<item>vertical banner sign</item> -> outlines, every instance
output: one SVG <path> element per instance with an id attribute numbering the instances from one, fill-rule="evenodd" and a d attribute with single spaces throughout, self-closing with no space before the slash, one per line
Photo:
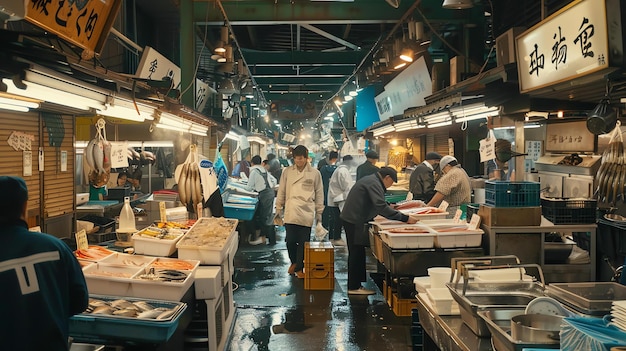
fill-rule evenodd
<path id="1" fill-rule="evenodd" d="M 32 151 L 23 151 L 23 176 L 26 177 L 32 176 Z"/>
<path id="2" fill-rule="evenodd" d="M 521 92 L 524 93 L 577 77 L 586 75 L 608 67 L 609 63 L 609 45 L 608 38 L 606 6 L 605 0 L 579 0 L 572 3 L 516 38 L 518 72 Z"/>
<path id="3" fill-rule="evenodd" d="M 100 53 L 121 4 L 122 0 L 75 1 L 65 0 L 27 0 L 26 20 L 61 37 L 91 53 Z"/>
<path id="4" fill-rule="evenodd" d="M 207 102 L 208 98 L 210 92 L 209 85 L 200 79 L 196 79 L 195 90 L 196 90 L 195 99 L 195 109 L 200 112 L 202 112 Z"/>
<path id="5" fill-rule="evenodd" d="M 61 162 L 61 172 L 66 172 L 67 170 L 67 158 L 68 156 L 67 151 L 61 151 L 60 164 Z"/>

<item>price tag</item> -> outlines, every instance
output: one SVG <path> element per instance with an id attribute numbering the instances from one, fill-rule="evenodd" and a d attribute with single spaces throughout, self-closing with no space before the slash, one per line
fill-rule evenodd
<path id="1" fill-rule="evenodd" d="M 456 223 L 460 223 L 462 214 L 464 212 L 460 209 L 457 209 L 453 218 L 454 222 Z"/>
<path id="2" fill-rule="evenodd" d="M 449 203 L 447 201 L 443 200 L 440 204 L 438 208 L 440 210 L 444 212 L 446 211 L 449 205 Z"/>
<path id="3" fill-rule="evenodd" d="M 471 230 L 477 230 L 480 224 L 481 219 L 479 215 L 475 214 L 473 214 L 471 218 L 470 225 L 469 223 L 468 229 Z"/>
<path id="4" fill-rule="evenodd" d="M 83 229 L 81 230 L 75 234 L 75 238 L 77 246 L 77 249 L 81 250 L 89 248 L 88 247 L 88 241 L 86 231 Z"/>
<path id="5" fill-rule="evenodd" d="M 163 223 L 167 222 L 166 209 L 166 207 L 165 202 L 162 201 L 158 203 L 160 204 L 159 205 L 160 221 Z"/>
<path id="6" fill-rule="evenodd" d="M 43 147 L 39 147 L 38 156 L 38 168 L 40 172 L 43 172 L 44 170 L 45 159 L 44 158 L 44 151 Z"/>
<path id="7" fill-rule="evenodd" d="M 200 219 L 202 216 L 203 210 L 203 206 L 202 202 L 201 202 L 197 204 L 196 209 L 197 219 Z"/>

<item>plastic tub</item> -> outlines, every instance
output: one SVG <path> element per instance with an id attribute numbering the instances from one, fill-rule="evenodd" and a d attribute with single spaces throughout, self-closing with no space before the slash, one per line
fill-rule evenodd
<path id="1" fill-rule="evenodd" d="M 445 288 L 447 289 L 445 284 L 450 281 L 451 271 L 451 267 L 432 267 L 427 269 L 430 280 L 430 288 Z"/>
<path id="2" fill-rule="evenodd" d="M 431 248 L 434 246 L 434 242 L 435 234 L 431 233 L 417 233 L 413 234 L 409 233 L 393 233 L 386 231 L 381 231 L 380 233 L 381 237 L 386 244 L 391 248 L 397 249 L 414 248 Z"/>
<path id="3" fill-rule="evenodd" d="M 170 240 L 140 236 L 141 230 L 132 236 L 133 243 L 135 250 L 135 254 L 142 254 L 154 256 L 165 257 L 172 255 L 176 250 L 176 246 L 177 242 L 181 239 L 183 235 L 179 235 L 175 238 Z"/>
<path id="4" fill-rule="evenodd" d="M 130 267 L 141 267 L 145 266 L 154 261 L 154 257 L 145 256 L 139 255 L 132 255 L 120 253 L 116 253 L 100 261 L 100 263 L 111 265 L 118 265 Z"/>
<path id="5" fill-rule="evenodd" d="M 89 294 L 97 294 L 121 296 L 132 296 L 131 287 L 131 277 L 138 273 L 141 268 L 137 267 L 131 267 L 115 265 L 108 265 L 100 263 L 96 263 L 83 268 L 83 271 L 88 288 Z"/>

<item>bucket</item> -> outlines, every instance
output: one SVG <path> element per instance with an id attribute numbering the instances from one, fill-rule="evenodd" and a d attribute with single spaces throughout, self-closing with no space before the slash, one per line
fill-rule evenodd
<path id="1" fill-rule="evenodd" d="M 432 267 L 427 269 L 430 280 L 430 288 L 446 288 L 445 283 L 450 282 L 451 271 L 451 267 Z"/>

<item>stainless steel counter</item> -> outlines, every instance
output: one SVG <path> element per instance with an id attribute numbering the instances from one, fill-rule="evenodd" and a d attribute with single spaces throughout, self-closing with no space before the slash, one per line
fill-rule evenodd
<path id="1" fill-rule="evenodd" d="M 416 307 L 419 315 L 419 321 L 424 331 L 441 351 L 455 351 L 459 350 L 466 351 L 489 351 L 493 350 L 490 337 L 481 338 L 475 335 L 463 322 L 460 315 L 446 316 L 439 316 L 432 308 L 422 297 L 418 295 L 417 300 L 418 302 Z"/>

